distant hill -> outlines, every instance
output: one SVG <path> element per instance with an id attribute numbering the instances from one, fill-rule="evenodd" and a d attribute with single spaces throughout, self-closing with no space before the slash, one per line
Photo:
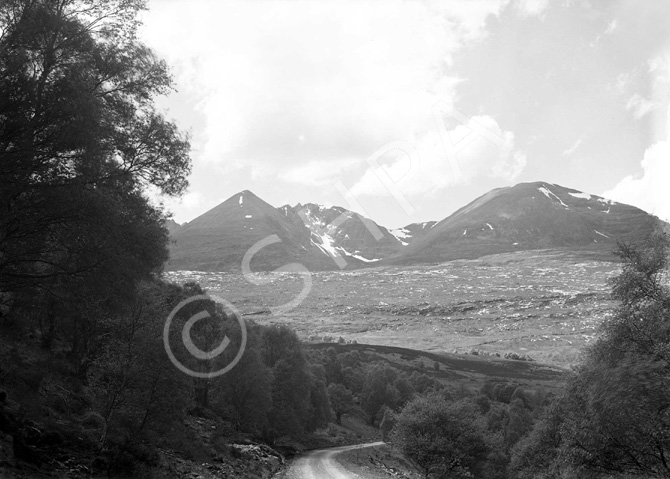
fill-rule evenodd
<path id="1" fill-rule="evenodd" d="M 254 245 L 275 235 L 281 241 L 261 247 L 250 262 L 252 271 L 274 270 L 289 263 L 300 263 L 311 271 L 346 269 L 380 265 L 404 265 L 441 262 L 456 259 L 469 259 L 491 254 L 540 249 L 565 249 L 586 254 L 611 254 L 618 241 L 637 242 L 644 240 L 656 226 L 657 218 L 637 208 L 576 190 L 544 182 L 533 182 L 492 190 L 439 222 L 414 223 L 391 231 L 365 217 L 341 207 L 312 204 L 273 207 L 249 191 L 242 191 L 190 222 L 182 225 L 170 221 L 166 224 L 172 237 L 171 258 L 167 266 L 168 270 L 240 271 L 243 257 Z"/>
<path id="2" fill-rule="evenodd" d="M 532 182 L 490 191 L 433 226 L 425 236 L 413 242 L 400 253 L 388 259 L 385 263 L 406 265 L 416 263 L 439 262 L 455 259 L 477 258 L 489 254 L 549 248 L 568 249 L 587 252 L 610 252 L 615 249 L 617 241 L 638 242 L 650 235 L 658 219 L 638 208 L 558 185 L 541 182 Z"/>

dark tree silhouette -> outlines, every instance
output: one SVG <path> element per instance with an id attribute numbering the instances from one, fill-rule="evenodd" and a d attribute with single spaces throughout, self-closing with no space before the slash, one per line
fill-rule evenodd
<path id="1" fill-rule="evenodd" d="M 141 0 L 113 0 L 105 3 L 86 0 L 4 0 L 0 9 L 0 211 L 0 302 L 14 303 L 20 293 L 29 293 L 33 302 L 40 298 L 50 305 L 61 304 L 68 317 L 85 316 L 74 307 L 85 298 L 91 306 L 110 308 L 121 303 L 135 292 L 135 282 L 161 267 L 167 256 L 167 233 L 164 227 L 165 215 L 148 200 L 148 188 L 166 195 L 178 195 L 186 189 L 190 165 L 188 140 L 153 108 L 153 97 L 168 92 L 172 83 L 165 64 L 135 38 L 138 11 L 144 7 Z"/>

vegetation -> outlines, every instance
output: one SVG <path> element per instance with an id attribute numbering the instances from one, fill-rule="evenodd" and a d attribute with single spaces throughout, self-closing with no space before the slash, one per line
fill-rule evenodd
<path id="1" fill-rule="evenodd" d="M 407 405 L 398 417 L 393 433 L 392 439 L 402 453 L 416 463 L 424 473 L 425 477 L 450 477 L 467 476 L 471 471 L 476 472 L 485 464 L 489 448 L 486 442 L 486 428 L 471 402 L 465 401 L 449 401 L 439 395 L 418 398 Z"/>
<path id="2" fill-rule="evenodd" d="M 615 314 L 603 324 L 600 339 L 585 352 L 584 360 L 559 396 L 526 389 L 507 383 L 486 383 L 477 395 L 446 396 L 442 394 L 423 395 L 409 402 L 396 416 L 390 437 L 396 448 L 415 463 L 427 478 L 462 477 L 555 478 L 669 477 L 668 456 L 670 452 L 669 394 L 670 292 L 668 278 L 669 239 L 659 231 L 642 248 L 620 245 L 619 254 L 624 263 L 621 274 L 612 281 L 612 295 L 620 304 Z"/>
<path id="3" fill-rule="evenodd" d="M 190 170 L 189 139 L 155 109 L 154 98 L 172 89 L 168 68 L 135 36 L 143 0 L 3 0 L 0 4 L 0 326 L 0 452 L 4 462 L 5 444 L 11 444 L 13 461 L 55 465 L 55 457 L 77 453 L 88 466 L 112 476 L 118 474 L 142 475 L 140 470 L 156 466 L 158 446 L 197 455 L 194 432 L 183 426 L 190 416 L 202 416 L 233 425 L 234 430 L 271 443 L 284 436 L 298 437 L 328 423 L 331 414 L 324 370 L 309 362 L 295 334 L 286 328 L 265 328 L 249 323 L 246 353 L 231 373 L 215 379 L 192 378 L 176 370 L 165 353 L 162 338 L 166 318 L 183 300 L 205 292 L 196 284 L 174 285 L 161 280 L 161 269 L 168 256 L 167 215 L 154 199 L 157 195 L 177 196 L 184 192 Z M 212 301 L 184 306 L 174 318 L 173 338 L 195 311 L 205 309 L 210 317 L 195 324 L 190 332 L 196 347 L 209 352 L 224 336 L 240 343 L 237 320 Z M 218 363 L 190 357 L 178 340 L 173 353 L 192 370 L 207 373 Z M 225 353 L 218 361 L 231 360 Z"/>

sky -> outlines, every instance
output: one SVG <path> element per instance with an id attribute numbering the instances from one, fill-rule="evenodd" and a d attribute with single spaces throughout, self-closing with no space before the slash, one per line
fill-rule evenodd
<path id="1" fill-rule="evenodd" d="M 438 1 L 150 0 L 139 37 L 170 65 L 176 91 L 158 100 L 157 107 L 191 136 L 193 168 L 188 192 L 178 200 L 166 199 L 165 204 L 180 224 L 191 220 L 239 192 L 247 189 L 274 206 L 314 203 L 341 206 L 360 213 L 389 228 L 443 218 L 489 190 L 528 181 L 546 181 L 634 205 L 670 221 L 670 2 L 664 0 L 442 0 Z"/>

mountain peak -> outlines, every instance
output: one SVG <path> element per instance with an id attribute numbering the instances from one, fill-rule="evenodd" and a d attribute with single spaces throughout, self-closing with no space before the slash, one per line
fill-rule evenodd
<path id="1" fill-rule="evenodd" d="M 393 258 L 388 259 L 392 263 L 407 264 L 419 262 L 438 262 L 462 258 L 474 258 L 488 254 L 537 249 L 563 249 L 568 248 L 580 251 L 598 251 L 610 254 L 616 247 L 617 242 L 638 242 L 648 236 L 654 228 L 658 219 L 637 208 L 574 189 L 543 181 L 536 181 L 495 189 L 481 196 L 438 223 L 422 238 L 414 242 Z"/>

